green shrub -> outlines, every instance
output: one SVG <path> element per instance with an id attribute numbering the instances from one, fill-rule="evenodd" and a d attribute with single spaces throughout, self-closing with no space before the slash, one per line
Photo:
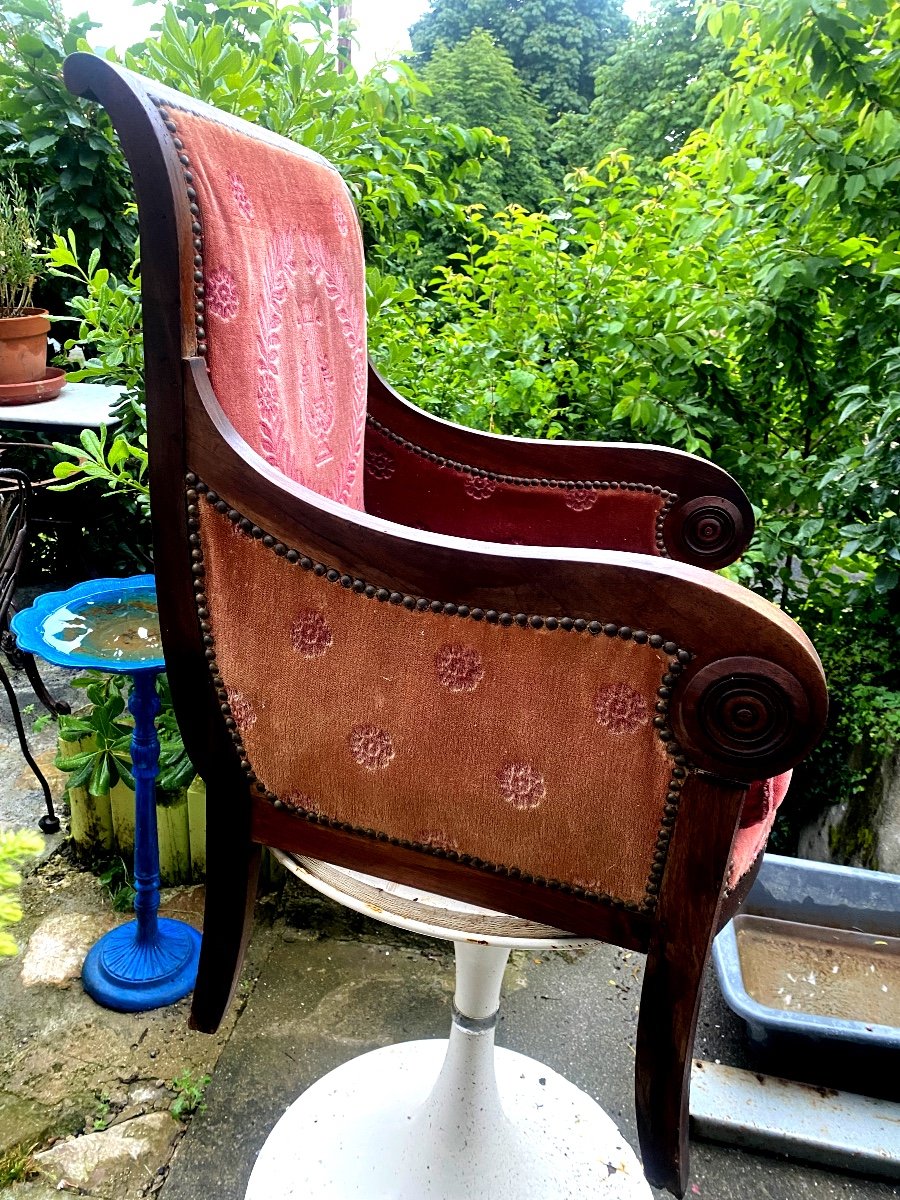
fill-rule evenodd
<path id="1" fill-rule="evenodd" d="M 22 877 L 15 868 L 17 864 L 39 853 L 43 846 L 42 837 L 30 831 L 0 831 L 0 956 L 14 955 L 17 951 L 16 941 L 8 931 L 8 927 L 22 919 L 22 909 L 16 894 Z"/>

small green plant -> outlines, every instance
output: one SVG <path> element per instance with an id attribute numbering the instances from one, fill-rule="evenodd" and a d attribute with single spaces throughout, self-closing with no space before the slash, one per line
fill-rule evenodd
<path id="1" fill-rule="evenodd" d="M 7 926 L 19 921 L 22 916 L 21 906 L 15 894 L 21 882 L 21 876 L 14 866 L 41 851 L 43 843 L 39 835 L 28 831 L 5 832 L 0 830 L 0 956 L 10 956 L 17 953 L 16 941 L 6 930 Z"/>
<path id="2" fill-rule="evenodd" d="M 11 173 L 6 181 L 0 180 L 0 318 L 16 317 L 31 306 L 32 289 L 42 271 L 37 228 L 42 199 L 38 195 L 29 203 L 28 196 L 15 175 Z"/>
<path id="3" fill-rule="evenodd" d="M 97 1104 L 94 1117 L 91 1123 L 91 1130 L 98 1132 L 104 1130 L 108 1127 L 111 1107 L 111 1101 L 109 1096 L 105 1091 L 97 1097 Z"/>
<path id="4" fill-rule="evenodd" d="M 33 702 L 24 706 L 21 714 L 33 717 L 32 726 L 34 733 L 40 733 L 53 719 L 51 715 L 47 713 L 43 713 L 35 716 L 36 706 Z"/>
<path id="5" fill-rule="evenodd" d="M 85 738 L 93 738 L 94 746 L 68 757 L 61 753 L 57 756 L 56 767 L 70 773 L 68 787 L 87 787 L 91 795 L 105 795 L 120 779 L 130 788 L 134 788 L 130 750 L 132 719 L 126 712 L 127 677 L 90 671 L 70 681 L 73 687 L 84 690 L 91 707 L 83 715 L 59 717 L 60 739 L 66 743 L 76 743 Z M 156 787 L 163 792 L 178 792 L 192 781 L 195 772 L 184 746 L 176 721 L 166 675 L 161 675 L 157 684 L 161 708 L 156 720 L 156 729 L 160 744 L 160 769 Z"/>
<path id="6" fill-rule="evenodd" d="M 125 862 L 121 857 L 117 857 L 99 871 L 98 880 L 110 897 L 114 911 L 119 912 L 130 912 L 133 908 L 135 889 L 130 879 Z"/>
<path id="7" fill-rule="evenodd" d="M 32 1170 L 31 1152 L 34 1148 L 27 1150 L 20 1146 L 9 1149 L 0 1156 L 0 1188 L 16 1183 L 25 1181 Z"/>
<path id="8" fill-rule="evenodd" d="M 133 392 L 141 389 L 144 371 L 139 246 L 135 244 L 133 260 L 125 278 L 121 279 L 100 264 L 101 254 L 98 248 L 91 249 L 86 266 L 82 264 L 74 232 L 70 228 L 65 238 L 55 233 L 45 256 L 50 275 L 77 284 L 78 290 L 66 303 L 74 316 L 55 318 L 60 321 L 79 323 L 77 337 L 65 341 L 64 349 L 73 361 L 80 361 L 83 366 L 67 373 L 71 381 L 87 380 L 119 384 Z"/>
<path id="9" fill-rule="evenodd" d="M 69 773 L 68 788 L 86 787 L 92 796 L 104 795 L 121 779 L 128 787 L 134 788 L 130 754 L 131 724 L 120 719 L 125 709 L 124 677 L 103 675 L 96 671 L 73 681 L 76 687 L 83 687 L 92 706 L 84 716 L 61 716 L 59 737 L 63 743 L 75 743 L 86 738 L 93 738 L 93 748 L 80 750 L 69 757 L 58 755 L 56 761 L 57 768 Z"/>
<path id="10" fill-rule="evenodd" d="M 182 1120 L 196 1113 L 205 1112 L 206 1106 L 203 1100 L 205 1090 L 211 1079 L 209 1075 L 205 1074 L 195 1079 L 190 1069 L 186 1069 L 173 1079 L 171 1086 L 176 1095 L 170 1109 L 173 1116 L 177 1119 Z"/>
<path id="11" fill-rule="evenodd" d="M 80 448 L 61 443 L 53 443 L 54 449 L 69 458 L 56 464 L 52 470 L 57 479 L 67 481 L 51 486 L 52 491 L 68 491 L 96 479 L 106 484 L 105 496 L 119 493 L 136 503 L 145 516 L 149 515 L 149 486 L 146 479 L 148 460 L 145 431 L 132 440 L 118 432 L 109 444 L 107 426 L 101 426 L 98 434 L 88 428 L 80 433 Z"/>

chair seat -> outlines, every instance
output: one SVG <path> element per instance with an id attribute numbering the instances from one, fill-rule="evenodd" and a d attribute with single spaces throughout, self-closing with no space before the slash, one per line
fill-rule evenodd
<path id="1" fill-rule="evenodd" d="M 592 940 L 577 937 L 557 928 L 487 909 L 356 871 L 335 866 L 309 857 L 273 850 L 275 857 L 287 870 L 319 892 L 365 915 L 396 927 L 446 940 L 476 940 L 494 946 L 549 948 L 587 946 Z"/>

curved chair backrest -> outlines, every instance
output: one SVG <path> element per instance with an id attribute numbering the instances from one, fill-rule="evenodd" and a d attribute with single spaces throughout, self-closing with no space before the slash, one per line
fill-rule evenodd
<path id="1" fill-rule="evenodd" d="M 191 214 L 197 349 L 206 358 L 212 383 L 227 417 L 244 441 L 289 478 L 341 503 L 362 509 L 362 460 L 366 405 L 365 289 L 362 238 L 352 200 L 338 172 L 322 158 L 285 139 L 233 120 L 205 106 L 186 104 L 184 97 L 160 89 L 158 109 L 178 155 Z"/>
<path id="2" fill-rule="evenodd" d="M 438 473 L 472 492 L 466 522 L 475 522 L 481 495 L 507 486 L 509 506 L 490 529 L 505 529 L 525 496 L 567 497 L 601 513 L 577 550 L 540 536 L 540 521 L 517 524 L 534 543 L 519 545 L 428 532 L 388 519 L 403 515 L 402 495 L 374 488 L 395 477 L 381 457 L 370 460 L 374 512 L 360 509 L 358 457 L 362 321 L 359 234 L 342 186 L 327 166 L 287 143 L 87 54 L 66 60 L 66 82 L 108 108 L 135 176 L 141 227 L 151 492 L 161 629 L 176 713 L 191 757 L 208 783 L 207 908 L 193 1023 L 214 1029 L 234 987 L 252 905 L 255 845 L 274 845 L 649 953 L 638 1041 L 637 1100 L 645 1168 L 653 1181 L 683 1192 L 686 1166 L 686 1091 L 700 983 L 715 927 L 753 876 L 750 868 L 723 901 L 749 784 L 788 770 L 808 753 L 823 728 L 828 700 L 818 657 L 798 627 L 770 604 L 713 574 L 662 555 L 719 565 L 739 554 L 753 524 L 746 497 L 724 472 L 686 456 L 650 447 L 569 446 L 563 478 L 538 475 L 545 448 L 522 442 L 523 473 L 506 472 L 516 440 L 488 439 L 479 471 L 465 470 L 476 436 L 415 412 L 372 374 L 369 446 L 445 515 L 453 502 Z M 639 554 L 596 549 L 615 517 L 619 480 L 639 498 L 625 519 Z M 293 407 L 270 368 L 289 371 Z M 592 476 L 599 462 L 622 472 Z M 239 313 L 258 306 L 241 332 Z"/>

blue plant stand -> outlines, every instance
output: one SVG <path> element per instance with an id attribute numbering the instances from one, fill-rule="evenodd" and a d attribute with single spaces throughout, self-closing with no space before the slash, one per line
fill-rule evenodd
<path id="1" fill-rule="evenodd" d="M 120 1011 L 143 1011 L 169 1005 L 192 991 L 196 978 L 201 935 L 185 922 L 159 917 L 159 867 L 155 791 L 159 767 L 159 743 L 154 725 L 160 706 L 155 680 L 164 667 L 160 641 L 154 576 L 146 575 L 122 579 L 89 580 L 64 592 L 48 593 L 12 617 L 12 628 L 21 647 L 58 665 L 130 675 L 132 680 L 128 706 L 134 720 L 131 748 L 136 799 L 134 869 L 136 918 L 106 934 L 90 949 L 81 972 L 85 990 L 98 1004 Z"/>

